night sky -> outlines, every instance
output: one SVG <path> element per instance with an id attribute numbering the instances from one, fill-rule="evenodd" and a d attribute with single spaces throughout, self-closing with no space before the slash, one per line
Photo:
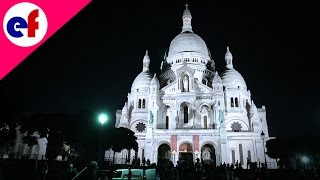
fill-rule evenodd
<path id="1" fill-rule="evenodd" d="M 0 88 L 3 96 L 23 110 L 30 112 L 69 113 L 87 110 L 98 112 L 104 111 L 108 112 L 114 122 L 116 109 L 122 109 L 134 79 L 142 70 L 142 60 L 147 48 L 151 59 L 151 72 L 159 75 L 161 62 L 165 52 L 173 38 L 181 32 L 182 22 L 182 15 L 186 1 L 124 1 L 111 2 L 96 0 L 89 5 L 2 80 Z M 318 70 L 317 36 L 316 28 L 318 21 L 316 14 L 316 5 L 306 1 L 295 2 L 291 1 L 280 3 L 276 1 L 238 1 L 230 2 L 210 0 L 206 1 L 187 1 L 192 15 L 192 21 L 193 31 L 201 37 L 206 43 L 216 64 L 216 68 L 220 74 L 225 68 L 224 55 L 228 45 L 234 57 L 233 62 L 235 69 L 239 71 L 246 81 L 248 88 L 257 107 L 266 106 L 270 136 L 320 135 L 320 106 Z"/>

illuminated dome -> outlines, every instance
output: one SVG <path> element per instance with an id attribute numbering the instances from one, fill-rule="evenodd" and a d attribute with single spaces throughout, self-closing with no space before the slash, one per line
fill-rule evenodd
<path id="1" fill-rule="evenodd" d="M 232 68 L 233 69 L 226 69 L 222 74 L 222 81 L 223 85 L 227 88 L 237 88 L 239 87 L 245 89 L 247 88 L 246 83 L 244 79 L 240 73 L 236 70 Z"/>
<path id="2" fill-rule="evenodd" d="M 246 90 L 247 88 L 245 80 L 239 72 L 233 68 L 233 57 L 230 51 L 229 52 L 229 47 L 227 47 L 227 51 L 225 55 L 226 69 L 222 74 L 222 79 L 223 85 L 227 88 L 240 88 Z"/>
<path id="3" fill-rule="evenodd" d="M 177 53 L 184 52 L 197 52 L 208 56 L 208 49 L 204 40 L 192 31 L 191 21 L 192 17 L 189 8 L 188 10 L 188 5 L 186 5 L 186 9 L 184 10 L 182 18 L 183 22 L 182 32 L 173 39 L 170 44 L 168 55 L 173 55 Z"/>
<path id="4" fill-rule="evenodd" d="M 208 53 L 208 49 L 203 39 L 196 34 L 192 32 L 188 31 L 185 31 L 176 36 L 171 42 L 170 44 L 169 51 L 168 55 L 173 55 L 177 53 L 184 52 L 196 52 L 209 56 Z"/>

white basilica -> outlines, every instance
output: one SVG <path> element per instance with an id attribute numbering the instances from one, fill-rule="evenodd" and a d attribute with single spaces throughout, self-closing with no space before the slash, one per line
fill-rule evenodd
<path id="1" fill-rule="evenodd" d="M 203 39 L 193 32 L 191 24 L 192 17 L 187 5 L 182 17 L 183 24 L 181 33 L 173 39 L 161 65 L 161 74 L 157 76 L 149 71 L 150 58 L 147 51 L 144 57 L 142 71 L 134 80 L 127 100 L 122 109 L 116 112 L 116 127 L 123 127 L 128 128 L 135 132 L 139 148 L 138 152 L 124 150 L 120 153 L 116 153 L 116 159 L 137 156 L 141 159 L 148 159 L 153 163 L 157 163 L 163 160 L 170 160 L 175 164 L 180 159 L 187 159 L 195 161 L 196 157 L 218 165 L 222 163 L 241 163 L 246 166 L 247 161 L 264 163 L 266 161 L 270 163 L 275 161 L 265 155 L 265 141 L 269 138 L 265 105 L 258 109 L 251 98 L 251 94 L 242 75 L 233 67 L 233 56 L 227 46 L 225 56 L 225 68 L 221 74 L 215 68 L 215 63 Z M 113 153 L 106 151 L 104 158 L 108 159 Z M 265 139 L 261 137 L 262 130 L 265 135 Z"/>

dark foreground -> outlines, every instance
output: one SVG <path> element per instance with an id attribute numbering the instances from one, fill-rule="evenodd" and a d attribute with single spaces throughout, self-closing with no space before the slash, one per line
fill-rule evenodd
<path id="1" fill-rule="evenodd" d="M 235 179 L 246 180 L 262 180 L 266 179 L 279 180 L 319 180 L 319 169 L 267 169 L 263 167 L 252 167 L 248 169 L 245 166 L 245 169 L 240 166 L 236 166 L 222 165 L 215 167 L 208 165 L 204 165 L 199 172 L 193 164 L 185 164 L 181 163 L 178 166 L 174 167 L 172 163 L 162 164 L 157 166 L 153 164 L 149 166 L 133 167 L 136 168 L 156 168 L 157 174 L 161 180 L 195 180 L 199 179 L 218 180 L 231 180 Z M 108 179 L 112 179 L 113 173 L 115 169 L 126 168 L 130 165 L 113 165 L 109 166 L 105 161 L 100 167 L 93 164 L 85 164 L 83 163 L 73 164 L 63 161 L 48 161 L 44 160 L 40 161 L 32 160 L 20 160 L 0 159 L 0 180 L 14 180 L 18 179 L 31 180 L 70 180 L 79 174 L 75 180 L 98 180 L 102 174 L 106 175 Z"/>

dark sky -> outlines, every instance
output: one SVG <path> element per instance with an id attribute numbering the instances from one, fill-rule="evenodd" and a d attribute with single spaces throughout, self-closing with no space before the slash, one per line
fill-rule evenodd
<path id="1" fill-rule="evenodd" d="M 24 110 L 32 112 L 68 113 L 84 110 L 90 110 L 94 112 L 107 111 L 114 121 L 115 109 L 122 109 L 134 78 L 142 71 L 142 60 L 147 48 L 151 59 L 151 69 L 153 73 L 160 73 L 159 67 L 165 51 L 174 37 L 181 32 L 182 22 L 181 17 L 187 1 L 143 1 L 113 2 L 96 0 L 89 5 L 1 81 L 1 89 L 4 96 Z M 274 1 L 223 1 L 209 0 L 207 1 L 188 1 L 189 7 L 193 17 L 192 24 L 194 32 L 203 38 L 211 52 L 220 73 L 224 70 L 224 56 L 227 44 L 234 56 L 234 67 L 242 74 L 252 94 L 252 98 L 258 107 L 266 105 L 270 136 L 315 135 L 320 135 L 320 105 L 317 62 L 316 49 L 319 49 L 315 40 L 317 33 L 315 27 L 318 21 L 316 14 L 316 5 L 306 1 L 290 1 L 281 3 Z"/>

